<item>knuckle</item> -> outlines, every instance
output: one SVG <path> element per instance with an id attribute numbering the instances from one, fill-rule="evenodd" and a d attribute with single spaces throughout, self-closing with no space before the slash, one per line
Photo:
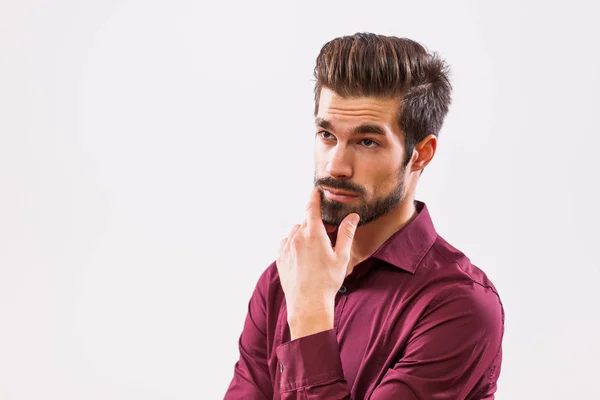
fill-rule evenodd
<path id="1" fill-rule="evenodd" d="M 297 235 L 293 237 L 290 241 L 290 246 L 294 248 L 296 248 L 296 247 L 298 244 L 299 239 Z"/>
<path id="2" fill-rule="evenodd" d="M 344 233 L 347 237 L 349 239 L 353 239 L 354 235 L 354 232 L 350 229 L 346 229 L 345 228 Z"/>

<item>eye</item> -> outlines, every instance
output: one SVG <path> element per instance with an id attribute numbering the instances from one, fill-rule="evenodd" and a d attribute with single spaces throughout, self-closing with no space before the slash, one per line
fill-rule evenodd
<path id="1" fill-rule="evenodd" d="M 374 148 L 379 146 L 379 143 L 376 142 L 370 139 L 364 139 L 360 142 L 366 144 L 365 147 L 370 148 Z"/>
<path id="2" fill-rule="evenodd" d="M 317 135 L 321 136 L 322 138 L 326 140 L 331 139 L 326 136 L 327 135 L 329 135 L 333 137 L 333 135 L 326 131 L 322 130 L 317 132 Z"/>

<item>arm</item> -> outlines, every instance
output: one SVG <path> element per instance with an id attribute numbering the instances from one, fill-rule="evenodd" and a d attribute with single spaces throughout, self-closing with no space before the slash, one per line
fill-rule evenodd
<path id="1" fill-rule="evenodd" d="M 496 294 L 490 289 L 475 285 L 462 284 L 451 288 L 433 302 L 416 326 L 399 360 L 392 364 L 370 395 L 370 400 L 386 400 L 390 399 L 411 400 L 436 398 L 443 399 L 493 399 L 496 380 L 500 371 L 501 343 L 504 328 L 502 307 Z M 330 330 L 292 340 L 276 349 L 283 367 L 281 391 L 282 399 L 351 399 L 350 390 L 343 374 L 335 332 Z"/>
<path id="2" fill-rule="evenodd" d="M 223 400 L 234 399 L 253 399 L 260 400 L 273 398 L 273 391 L 268 368 L 267 359 L 266 316 L 266 301 L 265 297 L 269 268 L 260 278 L 250 300 L 243 330 L 239 340 L 239 349 L 240 357 L 235 365 L 233 378 Z"/>

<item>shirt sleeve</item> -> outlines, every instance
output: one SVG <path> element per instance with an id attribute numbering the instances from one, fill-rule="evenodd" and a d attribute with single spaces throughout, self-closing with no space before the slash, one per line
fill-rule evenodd
<path id="1" fill-rule="evenodd" d="M 268 268 L 260 278 L 250 299 L 243 330 L 239 340 L 239 350 L 240 356 L 234 367 L 234 375 L 223 400 L 251 399 L 256 400 L 269 400 L 273 398 L 273 390 L 269 373 L 267 357 L 266 318 L 266 297 L 268 282 L 268 274 L 272 268 Z"/>
<path id="2" fill-rule="evenodd" d="M 331 329 L 290 341 L 281 345 L 277 349 L 277 354 L 281 376 L 280 391 L 282 400 L 302 399 L 306 398 L 327 399 L 338 399 L 349 398 L 348 386 L 343 373 L 335 330 Z"/>
<path id="3" fill-rule="evenodd" d="M 391 399 L 412 400 L 437 398 L 477 400 L 494 398 L 495 382 L 500 371 L 501 343 L 504 330 L 504 313 L 498 295 L 489 288 L 478 285 L 466 285 L 461 284 L 451 288 L 434 300 L 418 322 L 399 360 L 392 364 L 368 397 L 373 400 L 387 400 Z M 307 399 L 352 399 L 350 389 L 344 377 L 340 359 L 338 343 L 333 329 L 287 342 L 278 347 L 277 355 L 280 362 L 281 382 L 280 390 L 282 400 Z"/>

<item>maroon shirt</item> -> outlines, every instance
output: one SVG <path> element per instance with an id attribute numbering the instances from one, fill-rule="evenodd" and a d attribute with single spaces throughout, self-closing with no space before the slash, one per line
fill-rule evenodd
<path id="1" fill-rule="evenodd" d="M 271 264 L 260 278 L 251 298 L 244 328 L 239 341 L 240 357 L 225 399 L 369 399 L 375 400 L 450 399 L 493 399 L 500 370 L 502 354 L 501 345 L 504 329 L 504 311 L 496 289 L 483 272 L 471 263 L 465 255 L 453 247 L 436 233 L 427 208 L 423 202 L 416 201 L 418 216 L 393 235 L 367 259 L 358 265 L 345 280 L 336 297 L 333 329 L 290 341 L 285 300 L 275 263 Z"/>

